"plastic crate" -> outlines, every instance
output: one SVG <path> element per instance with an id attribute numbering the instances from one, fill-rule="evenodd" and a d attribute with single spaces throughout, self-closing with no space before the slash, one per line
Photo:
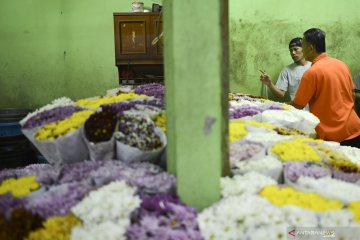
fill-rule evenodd
<path id="1" fill-rule="evenodd" d="M 15 136 L 20 135 L 22 134 L 21 129 L 21 127 L 19 123 L 17 122 L 0 122 L 0 137 Z"/>

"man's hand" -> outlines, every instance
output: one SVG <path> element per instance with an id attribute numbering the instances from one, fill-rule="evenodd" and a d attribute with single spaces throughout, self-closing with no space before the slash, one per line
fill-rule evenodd
<path id="1" fill-rule="evenodd" d="M 260 77 L 260 81 L 266 85 L 266 86 L 270 86 L 272 84 L 272 80 L 270 76 L 263 70 L 259 70 L 261 73 Z"/>

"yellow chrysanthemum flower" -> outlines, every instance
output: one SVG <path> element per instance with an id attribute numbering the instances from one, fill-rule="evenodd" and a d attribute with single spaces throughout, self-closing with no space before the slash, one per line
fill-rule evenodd
<path id="1" fill-rule="evenodd" d="M 24 176 L 18 179 L 12 178 L 10 178 L 5 180 L 1 183 L 0 188 L 0 195 L 5 194 L 10 191 L 12 195 L 17 198 L 23 197 L 31 193 L 31 192 L 40 188 L 40 184 L 36 181 L 36 177 L 34 176 Z"/>
<path id="2" fill-rule="evenodd" d="M 230 100 L 234 98 L 235 98 L 235 94 L 231 93 L 228 93 L 228 99 Z"/>
<path id="3" fill-rule="evenodd" d="M 351 202 L 348 207 L 348 209 L 354 214 L 354 218 L 359 224 L 360 222 L 360 201 L 355 201 L 357 202 Z"/>
<path id="4" fill-rule="evenodd" d="M 296 139 L 289 141 L 287 141 L 276 144 L 272 147 L 271 146 L 271 151 L 275 154 L 279 156 L 279 158 L 283 161 L 313 161 L 318 162 L 322 159 L 312 147 L 305 143 L 303 143 L 308 141 L 303 139 L 305 138 L 297 138 Z"/>
<path id="5" fill-rule="evenodd" d="M 229 131 L 229 139 L 230 143 L 241 139 L 245 136 L 246 136 L 247 132 L 246 128 L 246 124 L 242 121 L 236 120 L 238 121 L 232 121 L 230 122 Z"/>
<path id="6" fill-rule="evenodd" d="M 76 226 L 81 224 L 81 221 L 73 215 L 69 213 L 69 215 L 58 217 L 54 217 L 47 219 L 47 220 L 44 224 L 44 228 L 39 229 L 30 233 L 27 239 L 28 240 L 66 240 L 70 239 L 71 233 L 72 228 Z"/>
<path id="7" fill-rule="evenodd" d="M 335 210 L 342 209 L 343 205 L 340 201 L 328 199 L 319 195 L 315 193 L 300 192 L 290 187 L 283 187 L 281 188 L 277 186 L 273 185 L 274 186 L 267 186 L 260 192 L 260 196 L 265 198 L 273 204 L 278 206 L 289 205 L 293 205 L 312 210 L 318 212 L 322 212 L 330 210 Z"/>
<path id="8" fill-rule="evenodd" d="M 287 105 L 282 105 L 281 108 L 283 108 L 285 110 L 290 110 L 293 108 L 291 106 Z"/>
<path id="9" fill-rule="evenodd" d="M 86 108 L 89 108 L 94 110 L 101 106 L 101 105 L 114 103 L 123 101 L 136 98 L 140 98 L 145 99 L 149 97 L 147 96 L 142 94 L 138 94 L 131 92 L 129 93 L 122 93 L 118 95 L 114 96 L 108 96 L 92 99 L 81 99 L 75 102 L 75 105 Z"/>
<path id="10" fill-rule="evenodd" d="M 252 126 L 265 128 L 270 129 L 275 129 L 276 127 L 277 126 L 264 122 L 258 122 L 254 120 L 250 120 L 246 121 L 246 123 Z"/>
<path id="11" fill-rule="evenodd" d="M 295 140 L 300 142 L 307 143 L 318 143 L 320 144 L 324 142 L 324 140 L 320 139 L 306 138 L 300 137 Z"/>
<path id="12" fill-rule="evenodd" d="M 42 127 L 37 133 L 35 137 L 35 139 L 40 140 L 46 140 L 55 139 L 75 130 L 79 128 L 88 118 L 93 112 L 94 111 L 87 110 L 73 113 L 71 117 L 63 120 L 48 124 Z"/>
<path id="13" fill-rule="evenodd" d="M 154 121 L 157 126 L 160 127 L 166 134 L 166 117 L 165 113 L 163 113 L 157 116 L 156 117 Z"/>

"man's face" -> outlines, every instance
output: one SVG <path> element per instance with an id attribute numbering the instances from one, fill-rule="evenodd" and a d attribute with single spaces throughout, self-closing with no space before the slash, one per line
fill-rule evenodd
<path id="1" fill-rule="evenodd" d="M 292 58 L 295 63 L 299 62 L 304 58 L 303 51 L 302 47 L 298 46 L 294 45 L 296 46 L 291 46 L 289 49 L 290 54 Z"/>

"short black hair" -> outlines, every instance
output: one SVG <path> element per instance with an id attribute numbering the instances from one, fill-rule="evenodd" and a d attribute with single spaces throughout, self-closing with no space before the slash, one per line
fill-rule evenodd
<path id="1" fill-rule="evenodd" d="M 292 47 L 297 46 L 301 47 L 302 45 L 302 38 L 300 37 L 295 37 L 297 38 L 293 38 L 290 42 L 289 45 L 289 49 Z"/>
<path id="2" fill-rule="evenodd" d="M 320 53 L 326 52 L 326 48 L 325 39 L 326 35 L 324 31 L 320 29 L 316 28 L 311 28 L 304 32 L 304 37 L 309 44 L 314 45 L 317 52 Z"/>

